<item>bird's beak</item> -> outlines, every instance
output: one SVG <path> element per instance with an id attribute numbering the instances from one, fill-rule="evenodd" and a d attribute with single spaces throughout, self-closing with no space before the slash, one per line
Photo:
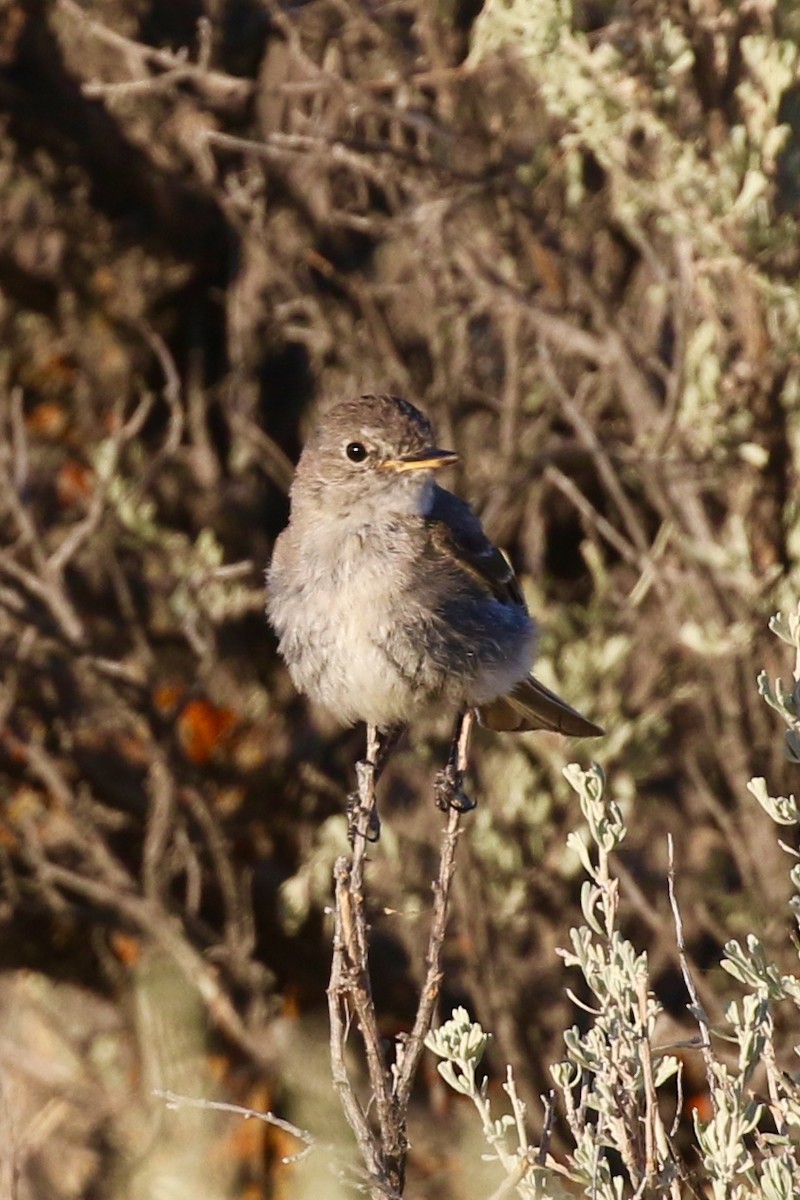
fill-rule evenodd
<path id="1" fill-rule="evenodd" d="M 428 469 L 435 470 L 452 464 L 458 461 L 458 455 L 452 451 L 430 447 L 418 452 L 406 454 L 394 459 L 390 459 L 381 464 L 383 469 L 399 472 Z"/>

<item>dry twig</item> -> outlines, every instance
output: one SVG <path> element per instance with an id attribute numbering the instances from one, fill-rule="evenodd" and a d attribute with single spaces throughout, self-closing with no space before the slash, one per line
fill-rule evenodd
<path id="1" fill-rule="evenodd" d="M 331 1054 L 334 1083 L 368 1171 L 373 1197 L 399 1197 L 403 1191 L 408 1144 L 406 1131 L 410 1095 L 427 1035 L 434 1019 L 442 982 L 441 959 L 447 924 L 461 811 L 454 803 L 449 807 L 441 846 L 438 878 L 433 885 L 435 895 L 427 955 L 427 968 L 411 1033 L 394 1047 L 395 1062 L 390 1066 L 379 1032 L 370 981 L 368 931 L 364 887 L 366 851 L 375 822 L 375 789 L 379 736 L 374 727 L 368 727 L 366 760 L 357 765 L 359 806 L 354 817 L 353 853 L 349 861 L 344 855 L 337 860 L 334 871 L 335 885 L 333 958 L 328 993 Z M 366 1105 L 358 1096 L 344 1055 L 354 1015 L 363 1040 L 371 1095 Z M 454 739 L 456 772 L 467 770 L 469 741 L 474 715 L 469 711 L 461 717 Z M 377 1129 L 370 1121 L 369 1110 L 374 1103 Z"/>

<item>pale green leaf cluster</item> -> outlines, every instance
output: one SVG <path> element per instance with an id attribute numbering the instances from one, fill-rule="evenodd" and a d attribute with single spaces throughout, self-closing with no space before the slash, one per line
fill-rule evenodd
<path id="1" fill-rule="evenodd" d="M 776 155 L 784 141 L 785 129 L 776 122 L 781 95 L 797 73 L 798 50 L 792 41 L 753 36 L 742 39 L 744 70 L 737 92 L 742 117 L 721 146 L 704 147 L 681 136 L 670 120 L 681 84 L 693 67 L 694 52 L 682 29 L 666 16 L 651 27 L 640 48 L 646 57 L 646 79 L 632 74 L 624 49 L 603 38 L 593 43 L 575 27 L 571 0 L 493 0 L 485 5 L 473 29 L 469 62 L 476 63 L 500 52 L 511 52 L 526 65 L 550 113 L 567 126 L 559 148 L 569 156 L 588 149 L 609 174 L 617 219 L 638 242 L 649 219 L 654 217 L 662 227 L 691 240 L 700 250 L 721 259 L 730 254 L 736 233 L 754 223 L 767 230 L 771 220 L 766 202 Z M 631 169 L 634 141 L 647 147 L 639 170 Z M 583 198 L 576 183 L 575 202 Z"/>
<path id="2" fill-rule="evenodd" d="M 586 874 L 581 896 L 585 925 L 570 930 L 570 948 L 561 952 L 567 966 L 579 971 L 591 1002 L 576 1001 L 592 1018 L 588 1030 L 573 1027 L 564 1034 L 565 1058 L 550 1069 L 574 1143 L 571 1152 L 557 1161 L 549 1154 L 547 1121 L 540 1146 L 528 1144 L 521 1125 L 523 1114 L 509 1070 L 506 1086 L 513 1113 L 496 1119 L 489 1111 L 486 1082 L 478 1083 L 475 1072 L 488 1038 L 462 1008 L 427 1043 L 443 1060 L 438 1069 L 453 1088 L 470 1097 L 481 1115 L 484 1134 L 507 1177 L 501 1193 L 540 1197 L 562 1195 L 565 1178 L 596 1200 L 619 1200 L 637 1195 L 678 1199 L 686 1193 L 686 1169 L 665 1125 L 656 1089 L 675 1084 L 677 1110 L 681 1109 L 681 1069 L 675 1056 L 660 1053 L 653 1039 L 659 1005 L 649 989 L 647 957 L 623 937 L 618 928 L 619 886 L 609 858 L 626 836 L 620 805 L 606 798 L 604 774 L 596 765 L 585 771 L 573 764 L 563 772 L 579 797 L 588 837 L 569 836 Z M 778 1062 L 775 1040 L 776 1006 L 790 1004 L 800 1013 L 800 978 L 772 963 L 763 942 L 752 933 L 743 941 L 729 940 L 721 965 L 745 991 L 726 1005 L 723 1025 L 713 1031 L 696 997 L 688 1009 L 699 1020 L 711 1112 L 709 1120 L 693 1111 L 694 1136 L 703 1176 L 701 1190 L 718 1200 L 790 1200 L 800 1194 L 800 1087 L 794 1081 L 792 1065 Z M 797 681 L 800 671 L 796 665 L 793 689 L 759 678 L 760 692 L 794 732 L 797 720 Z M 779 825 L 798 824 L 795 797 L 770 797 L 764 779 L 754 779 L 748 789 Z M 774 616 L 769 627 L 785 642 L 800 652 L 800 615 Z M 800 865 L 790 872 L 797 892 L 791 907 L 800 915 Z M 512 1130 L 516 1141 L 513 1151 L 505 1141 Z"/>
<path id="3" fill-rule="evenodd" d="M 336 814 L 323 822 L 319 828 L 313 846 L 300 863 L 296 872 L 282 883 L 279 890 L 279 912 L 283 929 L 290 935 L 296 935 L 314 907 L 321 908 L 329 901 L 331 873 L 336 859 L 348 850 L 347 821 L 344 814 Z M 390 829 L 384 839 L 386 852 L 390 855 L 396 850 Z"/>
<path id="4" fill-rule="evenodd" d="M 563 772 L 578 796 L 591 840 L 590 848 L 575 838 L 571 847 L 577 852 L 579 843 L 586 877 L 580 896 L 585 925 L 570 931 L 571 949 L 560 952 L 567 966 L 578 969 L 593 999 L 585 1006 L 594 1020 L 585 1033 L 576 1026 L 564 1033 L 567 1060 L 553 1070 L 553 1080 L 560 1091 L 576 1148 L 571 1166 L 573 1179 L 583 1184 L 586 1194 L 612 1198 L 652 1189 L 669 1196 L 679 1173 L 655 1098 L 655 1089 L 678 1072 L 677 1060 L 670 1055 L 657 1056 L 650 1046 L 660 1007 L 649 989 L 647 955 L 639 952 L 618 930 L 619 883 L 612 872 L 609 858 L 627 835 L 619 804 L 605 796 L 605 779 L 597 765 L 583 771 L 573 763 Z M 625 1171 L 613 1175 L 609 1163 L 609 1151 L 620 1153 Z M 580 1105 L 574 1101 L 579 1086 Z"/>
<path id="5" fill-rule="evenodd" d="M 484 1158 L 499 1162 L 518 1194 L 525 1200 L 564 1200 L 571 1194 L 564 1190 L 557 1174 L 544 1165 L 542 1157 L 528 1145 L 525 1123 L 525 1106 L 517 1094 L 512 1074 L 509 1068 L 504 1089 L 512 1111 L 494 1116 L 488 1094 L 488 1077 L 478 1078 L 478 1068 L 491 1035 L 485 1033 L 479 1023 L 473 1022 L 465 1009 L 460 1007 L 454 1010 L 450 1019 L 428 1034 L 425 1040 L 426 1046 L 442 1060 L 437 1064 L 440 1074 L 455 1091 L 470 1098 L 478 1113 L 484 1137 L 491 1151 Z"/>
<path id="6" fill-rule="evenodd" d="M 646 954 L 639 954 L 617 929 L 619 886 L 610 869 L 609 855 L 620 846 L 626 834 L 619 803 L 605 798 L 605 779 L 599 766 L 585 771 L 572 764 L 563 772 L 578 794 L 589 842 L 574 835 L 569 841 L 588 877 L 582 888 L 582 907 L 586 924 L 570 931 L 571 949 L 561 952 L 566 964 L 579 970 L 591 995 L 592 1026 L 584 1033 L 575 1026 L 564 1034 L 566 1058 L 551 1071 L 574 1139 L 574 1149 L 565 1164 L 550 1156 L 546 1142 L 535 1149 L 519 1133 L 521 1105 L 516 1101 L 510 1072 L 506 1085 L 514 1118 L 504 1126 L 487 1113 L 486 1085 L 475 1084 L 476 1054 L 482 1054 L 486 1036 L 461 1009 L 427 1043 L 444 1060 L 438 1067 L 444 1078 L 474 1102 L 481 1113 L 485 1135 L 509 1177 L 516 1179 L 516 1191 L 523 1196 L 558 1196 L 565 1178 L 599 1200 L 619 1200 L 633 1189 L 656 1188 L 667 1196 L 678 1171 L 654 1100 L 656 1088 L 676 1074 L 678 1062 L 670 1055 L 661 1056 L 653 1063 L 642 1047 L 650 1041 L 659 1006 L 648 989 Z M 519 1141 L 511 1157 L 497 1152 L 500 1131 L 514 1131 Z M 621 1152 L 626 1173 L 614 1174 L 608 1151 Z M 646 1157 L 641 1131 L 646 1123 L 648 1130 Z"/>
<path id="7" fill-rule="evenodd" d="M 188 626 L 196 637 L 198 621 L 206 620 L 216 624 L 253 610 L 252 589 L 241 583 L 239 576 L 249 569 L 248 565 L 224 566 L 224 548 L 212 529 L 204 527 L 194 540 L 181 530 L 170 528 L 158 519 L 156 504 L 139 489 L 117 468 L 113 439 L 107 439 L 98 446 L 93 459 L 93 467 L 104 486 L 109 507 L 117 521 L 138 544 L 159 550 L 158 561 L 163 562 L 165 553 L 170 565 L 170 579 L 153 580 L 157 593 L 167 584 L 169 608 L 173 616 Z"/>
<path id="8" fill-rule="evenodd" d="M 791 763 L 800 764 L 800 604 L 796 610 L 788 613 L 778 612 L 769 620 L 770 630 L 783 642 L 795 650 L 795 660 L 791 686 L 786 686 L 781 679 L 771 680 L 765 671 L 760 672 L 757 680 L 759 693 L 770 707 L 780 715 L 787 727 L 784 734 L 784 747 L 786 756 Z M 796 827 L 800 822 L 800 810 L 794 794 L 774 796 L 770 794 L 766 780 L 761 777 L 754 777 L 747 784 L 748 789 L 772 819 L 778 824 Z M 800 857 L 795 851 L 785 847 L 798 860 L 789 874 L 796 891 L 790 903 L 800 923 Z"/>
<path id="9" fill-rule="evenodd" d="M 731 369 L 730 330 L 741 318 L 734 309 L 736 295 L 752 296 L 763 316 L 770 341 L 787 363 L 783 402 L 788 411 L 796 406 L 797 368 L 790 351 L 797 345 L 800 314 L 797 286 L 765 266 L 765 253 L 792 254 L 796 239 L 795 218 L 774 212 L 775 169 L 789 129 L 779 122 L 781 98 L 797 79 L 800 50 L 791 38 L 755 34 L 739 38 L 735 94 L 736 119 L 722 137 L 713 135 L 707 122 L 685 116 L 694 87 L 695 47 L 708 30 L 697 7 L 693 13 L 695 37 L 667 15 L 637 23 L 635 33 L 614 33 L 614 21 L 599 38 L 582 32 L 572 0 L 489 0 L 473 26 L 469 62 L 474 65 L 502 55 L 513 59 L 528 75 L 558 134 L 557 152 L 568 208 L 575 213 L 587 203 L 584 165 L 588 158 L 602 167 L 610 216 L 653 269 L 650 302 L 665 301 L 676 259 L 691 265 L 692 296 L 680 305 L 687 322 L 681 365 L 681 392 L 675 418 L 684 443 L 705 459 L 723 459 L 735 444 L 752 457 L 764 454 L 753 433 L 753 411 L 733 398 L 736 378 Z M 724 426 L 730 438 L 718 436 Z"/>

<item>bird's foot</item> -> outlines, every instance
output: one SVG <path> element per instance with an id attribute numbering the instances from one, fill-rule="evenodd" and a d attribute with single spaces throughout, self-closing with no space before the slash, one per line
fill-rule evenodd
<path id="1" fill-rule="evenodd" d="M 453 809 L 462 813 L 469 812 L 477 806 L 475 801 L 463 791 L 464 773 L 460 771 L 451 763 L 437 774 L 434 781 L 434 795 L 437 808 L 444 812 Z"/>
<path id="2" fill-rule="evenodd" d="M 373 805 L 367 809 L 361 804 L 361 795 L 357 792 L 353 792 L 348 795 L 346 807 L 346 812 L 348 820 L 348 837 L 350 844 L 354 846 L 357 836 L 364 836 L 366 841 L 371 844 L 377 843 L 380 837 L 381 825 L 376 806 Z"/>

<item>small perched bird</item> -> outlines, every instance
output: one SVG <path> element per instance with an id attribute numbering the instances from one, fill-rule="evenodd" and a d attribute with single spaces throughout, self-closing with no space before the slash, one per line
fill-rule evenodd
<path id="1" fill-rule="evenodd" d="M 323 417 L 304 447 L 291 491 L 291 521 L 277 540 L 267 576 L 267 612 L 279 639 L 279 648 L 297 688 L 348 725 L 360 720 L 387 734 L 429 711 L 477 712 L 481 722 L 492 729 L 519 731 L 542 729 L 579 737 L 600 735 L 603 731 L 531 676 L 537 630 L 513 571 L 505 556 L 490 542 L 470 504 L 435 483 L 437 471 L 457 461 L 456 453 L 435 447 L 430 422 L 414 405 L 394 396 L 368 395 L 333 406 Z M 450 779 L 452 794 L 463 803 L 458 780 Z"/>

